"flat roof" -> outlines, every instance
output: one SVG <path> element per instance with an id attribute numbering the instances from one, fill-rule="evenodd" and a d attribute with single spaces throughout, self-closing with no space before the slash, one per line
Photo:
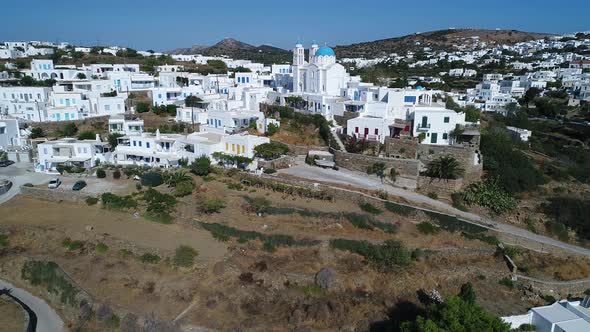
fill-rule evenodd
<path id="1" fill-rule="evenodd" d="M 530 309 L 534 312 L 538 314 L 547 320 L 552 323 L 556 323 L 579 319 L 580 317 L 568 310 L 558 303 L 554 303 L 554 304 L 547 306 L 535 308 Z"/>
<path id="2" fill-rule="evenodd" d="M 590 323 L 581 318 L 578 319 L 564 322 L 557 323 L 556 326 L 560 328 L 564 331 L 571 332 L 577 332 L 577 331 L 581 332 L 590 331 Z"/>

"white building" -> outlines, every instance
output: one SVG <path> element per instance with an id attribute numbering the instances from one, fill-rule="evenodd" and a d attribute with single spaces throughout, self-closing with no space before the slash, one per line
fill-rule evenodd
<path id="1" fill-rule="evenodd" d="M 564 300 L 545 306 L 532 308 L 527 314 L 514 316 L 502 317 L 502 320 L 510 324 L 512 328 L 516 329 L 524 324 L 529 324 L 534 326 L 536 332 L 581 332 L 590 331 L 590 298 L 586 297 L 583 301 L 571 301 Z"/>
<path id="2" fill-rule="evenodd" d="M 47 120 L 47 114 L 46 109 L 49 104 L 49 100 L 52 89 L 45 87 L 0 87 L 0 115 L 8 116 L 19 119 L 37 122 Z"/>
<path id="3" fill-rule="evenodd" d="M 65 165 L 89 168 L 93 167 L 98 163 L 107 162 L 111 157 L 109 144 L 101 141 L 97 134 L 96 140 L 78 140 L 74 138 L 64 138 L 59 140 L 43 142 L 37 145 L 38 157 L 37 161 L 34 169 L 38 172 L 57 173 L 57 165 Z"/>
<path id="4" fill-rule="evenodd" d="M 16 146 L 21 146 L 26 145 L 26 137 L 21 133 L 21 129 L 19 127 L 19 123 L 18 119 L 12 119 L 0 118 L 0 151 L 5 150 L 9 147 Z"/>
<path id="5" fill-rule="evenodd" d="M 417 107 L 414 111 L 413 137 L 417 137 L 421 134 L 424 134 L 423 144 L 442 145 L 449 145 L 451 141 L 450 133 L 459 125 L 465 125 L 465 114 L 456 112 L 442 107 Z"/>
<path id="6" fill-rule="evenodd" d="M 135 118 L 127 118 L 123 115 L 114 115 L 109 117 L 108 125 L 109 133 L 113 134 L 130 135 L 134 135 L 141 134 L 144 129 L 144 123 L 143 119 Z"/>

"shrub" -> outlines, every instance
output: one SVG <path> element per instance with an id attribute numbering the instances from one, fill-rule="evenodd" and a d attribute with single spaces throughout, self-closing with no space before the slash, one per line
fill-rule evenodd
<path id="1" fill-rule="evenodd" d="M 35 186 L 31 183 L 26 183 L 22 186 L 27 187 L 33 187 Z"/>
<path id="2" fill-rule="evenodd" d="M 101 254 L 105 254 L 109 249 L 108 245 L 102 242 L 100 242 L 96 245 L 95 249 L 97 253 Z"/>
<path id="3" fill-rule="evenodd" d="M 87 197 L 85 201 L 87 205 L 92 206 L 90 205 L 95 205 L 97 204 L 99 199 L 97 197 L 93 197 L 89 196 L 90 197 Z"/>
<path id="4" fill-rule="evenodd" d="M 273 142 L 261 144 L 255 147 L 254 149 L 256 156 L 268 160 L 275 159 L 283 155 L 288 154 L 289 150 L 288 146 L 282 143 L 273 141 Z"/>
<path id="5" fill-rule="evenodd" d="M 183 197 L 192 194 L 193 191 L 195 186 L 193 181 L 185 181 L 176 185 L 174 192 L 174 195 L 178 197 Z"/>
<path id="6" fill-rule="evenodd" d="M 96 137 L 96 133 L 92 131 L 82 131 L 78 136 L 78 140 L 94 140 Z"/>
<path id="7" fill-rule="evenodd" d="M 127 258 L 133 255 L 133 252 L 127 249 L 120 249 L 119 252 L 119 256 L 122 258 Z"/>
<path id="8" fill-rule="evenodd" d="M 102 168 L 98 168 L 100 169 L 97 169 L 96 174 L 97 178 L 104 178 L 106 177 L 106 173 Z"/>
<path id="9" fill-rule="evenodd" d="M 432 160 L 427 166 L 426 175 L 433 178 L 448 180 L 461 178 L 464 174 L 465 171 L 460 162 L 452 156 L 448 155 L 446 156 L 441 156 L 436 159 Z"/>
<path id="10" fill-rule="evenodd" d="M 271 202 L 267 199 L 263 197 L 256 197 L 252 198 L 248 197 L 245 197 L 249 205 L 249 210 L 258 214 L 260 214 L 264 213 L 268 210 L 271 205 Z"/>
<path id="11" fill-rule="evenodd" d="M 534 325 L 525 323 L 523 324 L 521 324 L 516 331 L 521 332 L 532 332 L 536 331 L 536 327 Z"/>
<path id="12" fill-rule="evenodd" d="M 113 173 L 113 178 L 116 179 L 120 179 L 121 175 L 121 171 L 118 169 L 116 169 Z"/>
<path id="13" fill-rule="evenodd" d="M 499 280 L 499 284 L 508 287 L 509 289 L 513 289 L 516 287 L 516 283 L 514 281 L 507 277 L 505 277 Z"/>
<path id="14" fill-rule="evenodd" d="M 438 199 L 438 194 L 435 192 L 428 192 L 427 195 L 429 198 L 436 200 Z"/>
<path id="15" fill-rule="evenodd" d="M 419 232 L 426 235 L 438 234 L 440 231 L 440 227 L 437 226 L 429 222 L 421 222 L 416 226 Z"/>
<path id="16" fill-rule="evenodd" d="M 198 256 L 198 252 L 194 249 L 190 247 L 185 245 L 181 245 L 176 249 L 174 259 L 174 265 L 182 267 L 192 267 L 194 263 L 194 257 Z"/>
<path id="17" fill-rule="evenodd" d="M 47 291 L 54 294 L 58 294 L 61 302 L 74 307 L 78 305 L 76 298 L 79 290 L 67 280 L 63 276 L 59 269 L 59 267 L 55 262 L 33 261 L 26 261 L 23 266 L 21 272 L 22 279 L 30 282 L 34 286 L 41 286 L 46 287 Z"/>
<path id="18" fill-rule="evenodd" d="M 352 213 L 343 214 L 349 222 L 354 226 L 360 229 L 379 229 L 385 232 L 389 233 L 393 233 L 397 231 L 397 226 L 393 224 L 381 222 L 376 220 L 368 215 L 364 215 Z M 330 217 L 329 215 L 325 215 L 326 217 Z"/>
<path id="19" fill-rule="evenodd" d="M 557 300 L 555 297 L 554 297 L 550 295 L 542 295 L 544 296 L 540 296 L 549 304 L 552 304 L 558 301 Z"/>
<path id="20" fill-rule="evenodd" d="M 140 256 L 140 261 L 144 263 L 156 264 L 160 262 L 161 258 L 156 254 L 148 253 L 146 253 Z"/>
<path id="21" fill-rule="evenodd" d="M 266 168 L 265 170 L 264 168 L 264 173 L 267 174 L 273 174 L 277 172 L 276 169 L 272 168 Z"/>
<path id="22" fill-rule="evenodd" d="M 558 235 L 562 239 L 568 239 L 566 226 L 576 231 L 579 237 L 590 241 L 590 215 L 588 212 L 590 209 L 590 201 L 587 199 L 580 199 L 568 197 L 554 197 L 549 199 L 549 203 L 542 206 L 544 212 L 555 219 L 555 221 L 549 223 L 548 228 L 552 234 Z"/>
<path id="23" fill-rule="evenodd" d="M 408 216 L 416 212 L 416 209 L 412 207 L 406 206 L 391 202 L 390 203 L 389 201 L 384 203 L 385 208 L 389 211 L 400 215 L 407 216 Z"/>
<path id="24" fill-rule="evenodd" d="M 84 243 L 82 241 L 76 240 L 72 240 L 68 237 L 62 241 L 62 245 L 68 250 L 71 251 L 81 249 Z"/>
<path id="25" fill-rule="evenodd" d="M 120 196 L 110 193 L 104 193 L 101 195 L 101 199 L 103 207 L 108 209 L 119 210 L 137 208 L 137 202 L 130 196 Z"/>
<path id="26" fill-rule="evenodd" d="M 3 248 L 7 247 L 9 242 L 8 239 L 8 235 L 6 234 L 0 234 L 0 249 Z"/>
<path id="27" fill-rule="evenodd" d="M 208 175 L 211 171 L 211 162 L 209 158 L 205 156 L 200 156 L 202 157 L 197 158 L 191 165 L 190 167 L 192 172 L 197 175 L 200 176 L 204 176 Z"/>
<path id="28" fill-rule="evenodd" d="M 452 204 L 452 206 L 462 211 L 468 211 L 467 207 L 464 204 L 463 197 L 462 193 L 458 192 L 455 192 L 451 194 Z"/>
<path id="29" fill-rule="evenodd" d="M 565 225 L 561 223 L 553 221 L 546 221 L 545 223 L 545 227 L 548 233 L 554 236 L 557 236 L 560 240 L 564 241 L 568 241 L 569 239 L 569 234 L 567 229 Z"/>
<path id="30" fill-rule="evenodd" d="M 359 204 L 360 209 L 368 213 L 375 214 L 375 215 L 383 213 L 382 212 L 382 210 L 367 202 L 366 202 Z"/>
<path id="31" fill-rule="evenodd" d="M 160 185 L 164 182 L 163 178 L 161 174 L 157 172 L 147 172 L 147 173 L 142 174 L 140 183 L 144 186 L 152 187 L 156 187 Z"/>
<path id="32" fill-rule="evenodd" d="M 489 209 L 492 213 L 501 214 L 516 209 L 516 202 L 509 194 L 502 189 L 497 180 L 488 179 L 488 180 L 481 182 L 476 182 L 469 185 L 463 192 L 462 196 L 463 200 L 466 204 L 483 206 Z"/>
<path id="33" fill-rule="evenodd" d="M 475 240 L 479 240 L 486 243 L 496 246 L 501 243 L 500 242 L 498 238 L 494 236 L 483 234 L 485 233 L 472 233 L 462 232 L 462 236 L 463 236 L 468 239 Z"/>
<path id="34" fill-rule="evenodd" d="M 411 261 L 411 252 L 400 242 L 396 240 L 390 239 L 379 245 L 373 244 L 367 241 L 363 241 L 339 239 L 330 240 L 331 247 L 336 249 L 348 251 L 361 255 L 370 263 L 374 265 L 378 270 L 385 271 L 389 271 L 410 265 Z"/>
<path id="35" fill-rule="evenodd" d="M 206 198 L 201 202 L 200 207 L 201 212 L 209 214 L 216 213 L 220 211 L 221 209 L 225 208 L 226 204 L 225 201 L 219 199 L 211 198 Z"/>

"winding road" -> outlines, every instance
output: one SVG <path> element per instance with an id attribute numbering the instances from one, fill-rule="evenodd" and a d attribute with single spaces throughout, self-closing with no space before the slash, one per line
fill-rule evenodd
<path id="1" fill-rule="evenodd" d="M 329 186 L 330 185 L 325 183 L 331 183 L 349 185 L 359 188 L 374 190 L 383 190 L 391 195 L 403 198 L 408 201 L 408 205 L 413 206 L 427 206 L 436 211 L 446 213 L 450 215 L 456 216 L 468 222 L 474 223 L 497 231 L 533 241 L 545 245 L 552 246 L 577 254 L 588 256 L 590 257 L 590 249 L 562 242 L 552 238 L 532 233 L 527 230 L 491 219 L 482 217 L 472 213 L 461 211 L 446 203 L 428 197 L 415 192 L 392 186 L 383 183 L 375 177 L 370 177 L 365 174 L 344 169 L 336 170 L 315 167 L 302 163 L 298 163 L 289 168 L 279 170 L 277 174 L 285 174 L 306 180 L 321 182 Z M 343 189 L 339 187 L 333 187 L 337 189 L 355 191 L 348 189 Z"/>
<path id="2" fill-rule="evenodd" d="M 33 311 L 36 317 L 36 329 L 32 331 L 41 332 L 56 332 L 65 331 L 63 321 L 55 311 L 43 300 L 34 296 L 25 290 L 17 288 L 13 285 L 5 281 L 0 279 L 0 289 L 9 289 L 11 296 L 15 297 L 24 304 L 32 311 Z"/>

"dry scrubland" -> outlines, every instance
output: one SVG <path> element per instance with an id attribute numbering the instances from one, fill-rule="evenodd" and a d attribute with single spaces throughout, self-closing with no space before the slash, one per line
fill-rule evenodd
<path id="1" fill-rule="evenodd" d="M 437 225 L 440 221 L 422 212 L 379 211 L 347 202 L 335 202 L 304 198 L 236 184 L 238 179 L 216 174 L 205 179 L 194 177 L 197 187 L 193 194 L 179 199 L 172 224 L 163 224 L 143 219 L 135 210 L 115 211 L 102 208 L 100 203 L 92 206 L 65 202 L 48 202 L 26 197 L 18 197 L 0 206 L 0 233 L 8 234 L 8 245 L 0 250 L 0 276 L 30 288 L 20 275 L 25 260 L 53 260 L 99 303 L 107 304 L 120 316 L 130 312 L 140 317 L 155 311 L 159 319 L 171 321 L 190 306 L 178 323 L 227 330 L 238 327 L 249 330 L 285 330 L 303 326 L 316 330 L 351 327 L 367 328 L 374 323 L 388 319 L 388 314 L 402 303 L 419 303 L 416 291 L 438 289 L 443 295 L 456 294 L 462 283 L 472 282 L 478 295 L 478 303 L 496 315 L 524 313 L 530 306 L 544 304 L 546 300 L 518 289 L 499 285 L 498 281 L 508 275 L 508 267 L 488 237 L 486 242 L 441 229 Z M 520 250 L 517 254 L 517 263 L 526 263 L 528 275 L 541 278 L 563 279 L 589 276 L 590 264 L 586 258 L 553 256 Z M 400 264 L 387 268 L 350 252 L 332 248 L 330 244 L 333 239 L 364 240 L 377 245 L 388 239 L 400 240 L 413 255 L 409 265 Z M 175 259 L 175 250 L 181 245 L 192 246 L 198 253 L 191 267 L 179 267 Z M 227 203 L 218 213 L 204 214 L 200 208 L 203 200 L 221 198 Z M 326 289 L 315 284 L 315 274 L 328 267 L 334 273 Z M 119 323 L 108 325 L 93 320 L 85 327 L 90 330 L 116 329 Z M 266 236 L 279 234 L 293 236 L 292 246 L 285 245 L 285 240 L 269 240 Z M 261 215 L 255 214 L 252 201 L 256 197 L 266 207 Z M 212 223 L 232 227 L 233 232 L 210 229 Z M 156 190 L 167 193 L 173 190 L 163 185 Z M 38 295 L 47 296 L 40 288 L 34 288 Z M 67 322 L 74 327 L 76 322 L 71 319 Z M 239 231 L 251 231 L 256 233 L 235 233 Z M 135 188 L 130 180 L 127 186 Z"/>

